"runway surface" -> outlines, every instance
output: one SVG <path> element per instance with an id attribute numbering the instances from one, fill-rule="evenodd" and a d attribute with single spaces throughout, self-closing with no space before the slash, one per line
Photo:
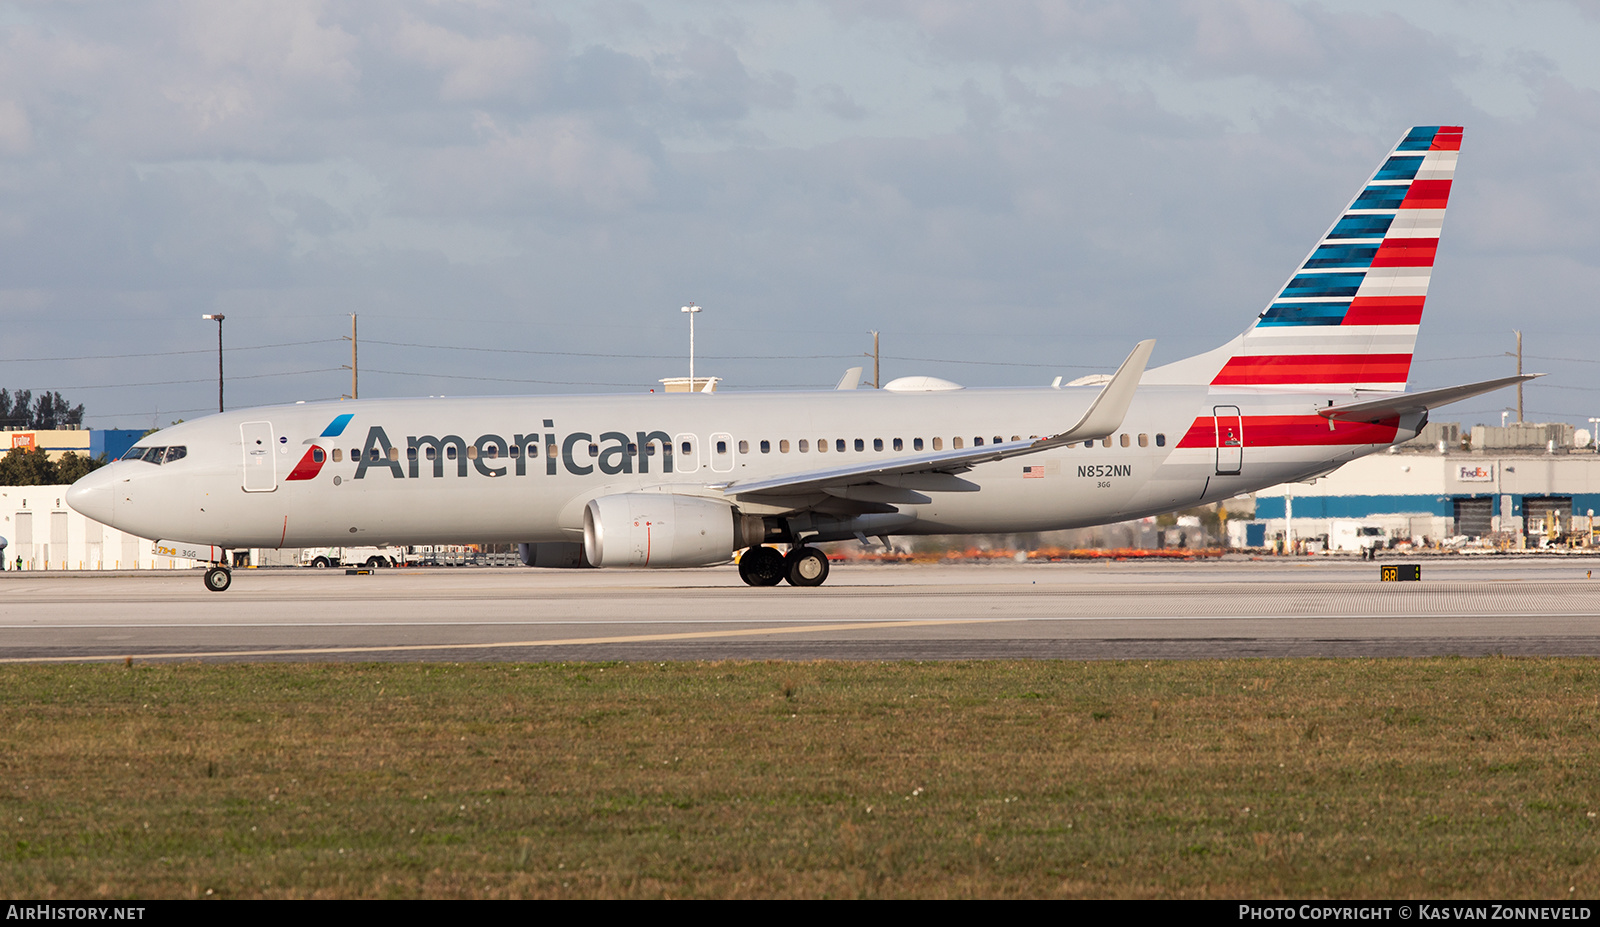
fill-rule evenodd
<path id="1" fill-rule="evenodd" d="M 1423 582 L 1382 583 L 1375 563 L 1321 560 L 930 565 L 835 565 L 828 584 L 816 589 L 746 587 L 731 567 L 684 571 L 571 571 L 475 568 L 386 570 L 362 577 L 309 569 L 239 570 L 228 593 L 207 593 L 194 573 L 0 573 L 0 662 L 117 660 L 478 661 L 745 659 L 895 660 L 1001 658 L 1128 659 L 1294 656 L 1600 655 L 1600 580 L 1587 577 L 1600 563 L 1587 558 L 1522 559 L 1476 557 L 1423 562 Z"/>

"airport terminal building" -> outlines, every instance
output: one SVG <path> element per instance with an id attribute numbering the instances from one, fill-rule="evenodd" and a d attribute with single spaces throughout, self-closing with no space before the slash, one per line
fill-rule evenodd
<path id="1" fill-rule="evenodd" d="M 1600 459 L 1591 436 L 1564 423 L 1474 427 L 1466 433 L 1455 423 L 1429 424 L 1419 437 L 1382 454 L 1361 458 L 1309 483 L 1282 484 L 1256 494 L 1255 521 L 1230 525 L 1230 534 L 1239 546 L 1270 546 L 1274 538 L 1307 539 L 1336 536 L 1339 523 L 1352 521 L 1380 526 L 1390 537 L 1516 548 L 1590 543 L 1593 514 L 1600 509 Z"/>

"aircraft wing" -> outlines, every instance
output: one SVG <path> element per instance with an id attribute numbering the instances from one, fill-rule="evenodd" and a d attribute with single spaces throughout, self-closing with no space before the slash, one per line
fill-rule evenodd
<path id="1" fill-rule="evenodd" d="M 1525 374 L 1457 386 L 1410 393 L 1398 393 L 1372 399 L 1340 404 L 1318 409 L 1318 414 L 1333 421 L 1374 421 L 1396 417 L 1413 412 L 1423 411 L 1533 379 L 1544 374 Z"/>
<path id="2" fill-rule="evenodd" d="M 979 464 L 1029 454 L 1075 442 L 1104 438 L 1116 432 L 1126 415 L 1155 343 L 1148 340 L 1138 343 L 1110 381 L 1103 388 L 1077 423 L 1058 433 L 1037 439 L 1006 442 L 982 447 L 923 453 L 761 479 L 736 481 L 714 486 L 726 495 L 765 494 L 789 495 L 919 474 L 956 474 Z M 964 481 L 950 480 L 948 489 L 976 488 Z M 936 487 L 924 485 L 918 488 L 931 489 Z"/>

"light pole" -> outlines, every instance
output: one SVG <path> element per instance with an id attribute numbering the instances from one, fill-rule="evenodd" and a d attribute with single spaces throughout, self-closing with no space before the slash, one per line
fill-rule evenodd
<path id="1" fill-rule="evenodd" d="M 701 312 L 702 308 L 692 302 L 680 310 L 685 313 L 689 313 L 690 348 L 689 359 L 689 392 L 695 392 L 694 367 L 694 323 L 695 315 Z"/>
<path id="2" fill-rule="evenodd" d="M 222 324 L 226 315 L 220 314 L 207 314 L 202 316 L 203 320 L 214 320 L 218 325 L 218 393 L 219 413 L 224 412 L 223 387 L 223 349 Z"/>

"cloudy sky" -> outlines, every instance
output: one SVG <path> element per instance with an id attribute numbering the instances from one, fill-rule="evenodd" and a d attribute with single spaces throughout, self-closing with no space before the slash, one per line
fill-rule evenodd
<path id="1" fill-rule="evenodd" d="M 697 372 L 724 376 L 727 389 L 829 387 L 883 332 L 884 378 L 926 372 L 975 386 L 1037 384 L 1112 369 L 1138 338 L 1157 337 L 1157 364 L 1213 347 L 1245 328 L 1397 139 L 1413 124 L 1465 124 L 1466 136 L 1413 373 L 1413 387 L 1444 385 L 1510 373 L 1514 328 L 1524 331 L 1528 368 L 1552 373 L 1527 391 L 1528 420 L 1584 421 L 1599 414 L 1600 266 L 1600 14 L 1574 2 L 1295 2 L 1252 0 L 729 2 L 274 1 L 119 2 L 0 3 L 0 388 L 56 389 L 88 406 L 92 427 L 148 427 L 215 409 L 215 326 L 200 315 L 225 312 L 229 407 L 337 397 L 348 389 L 348 315 L 359 313 L 363 397 L 641 390 L 687 370 L 686 302 L 698 302 Z M 1441 418 L 1496 423 L 1509 393 L 1467 402 Z"/>

